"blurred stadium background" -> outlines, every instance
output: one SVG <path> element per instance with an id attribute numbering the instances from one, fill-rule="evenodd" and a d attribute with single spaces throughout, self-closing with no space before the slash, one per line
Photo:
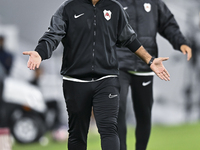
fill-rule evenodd
<path id="1" fill-rule="evenodd" d="M 159 56 L 166 56 L 171 58 L 164 64 L 170 73 L 172 81 L 168 82 L 161 81 L 158 77 L 155 77 L 154 88 L 154 100 L 152 121 L 154 126 L 160 125 L 165 126 L 175 126 L 189 123 L 191 124 L 199 122 L 200 118 L 200 61 L 200 27 L 199 22 L 200 4 L 200 0 L 163 0 L 167 4 L 177 20 L 183 33 L 194 46 L 193 51 L 193 59 L 189 62 L 186 61 L 186 56 L 184 56 L 179 52 L 175 52 L 169 43 L 158 35 L 158 43 L 160 51 Z M 3 34 L 6 38 L 6 47 L 12 54 L 13 52 L 15 58 L 10 77 L 18 80 L 22 80 L 28 82 L 33 78 L 34 72 L 27 69 L 26 65 L 28 57 L 22 55 L 23 50 L 24 51 L 34 50 L 38 40 L 47 29 L 50 19 L 52 15 L 63 1 L 64 0 L 0 0 L 0 34 Z M 62 53 L 62 44 L 58 48 L 54 53 L 51 59 L 43 62 L 41 66 L 43 69 L 43 74 L 42 74 L 39 82 L 44 99 L 46 100 L 54 98 L 58 100 L 61 111 L 60 119 L 67 127 L 67 114 L 65 110 L 65 105 L 62 92 L 62 78 L 59 73 Z M 134 115 L 131 109 L 132 105 L 130 99 L 130 93 L 129 95 L 128 109 L 127 112 L 127 121 L 129 125 L 134 127 L 135 122 Z"/>

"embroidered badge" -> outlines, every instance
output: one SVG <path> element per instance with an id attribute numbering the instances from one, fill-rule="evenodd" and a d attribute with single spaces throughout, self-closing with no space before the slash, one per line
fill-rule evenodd
<path id="1" fill-rule="evenodd" d="M 111 14 L 113 13 L 109 10 L 105 10 L 103 11 L 104 15 L 104 16 L 106 20 L 110 20 L 111 18 Z"/>
<path id="2" fill-rule="evenodd" d="M 151 4 L 149 3 L 144 3 L 144 8 L 146 12 L 150 12 L 151 10 Z"/>

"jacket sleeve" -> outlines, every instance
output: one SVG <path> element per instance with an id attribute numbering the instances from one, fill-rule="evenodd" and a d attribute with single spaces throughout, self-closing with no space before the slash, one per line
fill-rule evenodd
<path id="1" fill-rule="evenodd" d="M 172 45 L 174 49 L 179 50 L 180 50 L 180 46 L 183 44 L 189 45 L 189 44 L 184 37 L 180 30 L 180 28 L 177 22 L 174 17 L 174 16 L 166 5 L 162 0 L 158 0 L 158 30 L 159 34 L 168 40 Z"/>
<path id="2" fill-rule="evenodd" d="M 133 52 L 135 52 L 141 45 L 139 41 L 137 40 L 137 36 L 135 32 L 132 28 L 128 21 L 128 15 L 124 10 L 122 6 L 120 8 L 120 14 L 118 22 L 118 33 L 117 46 L 120 47 L 127 47 Z"/>
<path id="3" fill-rule="evenodd" d="M 66 20 L 63 13 L 64 7 L 64 3 L 56 12 L 52 17 L 51 20 L 50 25 L 47 32 L 44 33 L 44 34 L 39 40 L 37 47 L 35 49 L 39 54 L 41 56 L 42 60 L 47 59 L 51 57 L 52 53 L 57 47 L 60 42 L 65 35 L 67 33 L 65 32 L 67 27 L 66 24 Z"/>

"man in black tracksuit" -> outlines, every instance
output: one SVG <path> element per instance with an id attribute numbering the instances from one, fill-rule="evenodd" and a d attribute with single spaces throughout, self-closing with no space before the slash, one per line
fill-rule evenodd
<path id="1" fill-rule="evenodd" d="M 119 76 L 121 88 L 120 95 L 120 102 L 118 120 L 118 129 L 120 141 L 120 150 L 126 150 L 126 134 L 127 130 L 126 125 L 126 119 L 125 115 L 126 111 L 127 95 L 129 86 L 131 86 L 132 99 L 136 120 L 136 150 L 145 150 L 147 146 L 148 140 L 150 135 L 151 125 L 151 112 L 153 101 L 153 76 L 154 74 L 148 65 L 147 65 L 142 61 L 135 55 L 131 53 L 127 48 L 122 48 L 117 51 L 119 60 L 120 70 L 120 76 Z M 188 53 L 188 60 L 190 59 L 192 54 L 187 42 L 180 31 L 179 27 L 173 15 L 168 8 L 163 2 L 162 0 L 118 0 L 122 5 L 128 14 L 129 16 L 129 22 L 130 24 L 137 34 L 137 37 L 142 44 L 149 53 L 154 57 L 158 57 L 158 50 L 156 40 L 156 36 L 157 32 L 171 43 L 174 49 L 181 51 L 184 54 Z"/>
<path id="2" fill-rule="evenodd" d="M 39 67 L 42 60 L 50 58 L 53 52 L 61 40 L 64 47 L 62 62 L 61 73 L 63 76 L 63 91 L 69 118 L 69 129 L 68 150 L 86 150 L 87 146 L 87 138 L 92 106 L 96 122 L 101 138 L 101 146 L 103 150 L 119 150 L 119 140 L 117 130 L 117 121 L 119 102 L 118 62 L 116 51 L 116 46 L 125 46 L 130 48 L 130 50 L 143 59 L 160 78 L 165 80 L 169 80 L 169 74 L 162 64 L 162 61 L 169 59 L 167 58 L 158 58 L 154 59 L 143 47 L 137 39 L 134 31 L 128 23 L 125 11 L 119 3 L 113 0 L 68 0 L 62 4 L 53 16 L 51 20 L 51 24 L 48 30 L 39 41 L 35 51 L 23 52 L 24 55 L 29 55 L 29 58 L 27 66 L 32 70 Z"/>

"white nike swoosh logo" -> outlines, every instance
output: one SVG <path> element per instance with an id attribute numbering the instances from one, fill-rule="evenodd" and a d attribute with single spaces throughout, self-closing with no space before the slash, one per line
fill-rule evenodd
<path id="1" fill-rule="evenodd" d="M 150 81 L 146 82 L 144 82 L 143 81 L 142 86 L 146 86 L 150 84 L 152 82 Z"/>
<path id="2" fill-rule="evenodd" d="M 124 7 L 124 10 L 127 10 L 128 8 L 129 7 Z"/>
<path id="3" fill-rule="evenodd" d="M 109 96 L 107 97 L 112 98 L 117 97 L 119 95 L 115 95 L 109 94 Z"/>
<path id="4" fill-rule="evenodd" d="M 77 18 L 85 14 L 83 13 L 78 15 L 77 16 L 75 13 L 74 18 Z"/>

